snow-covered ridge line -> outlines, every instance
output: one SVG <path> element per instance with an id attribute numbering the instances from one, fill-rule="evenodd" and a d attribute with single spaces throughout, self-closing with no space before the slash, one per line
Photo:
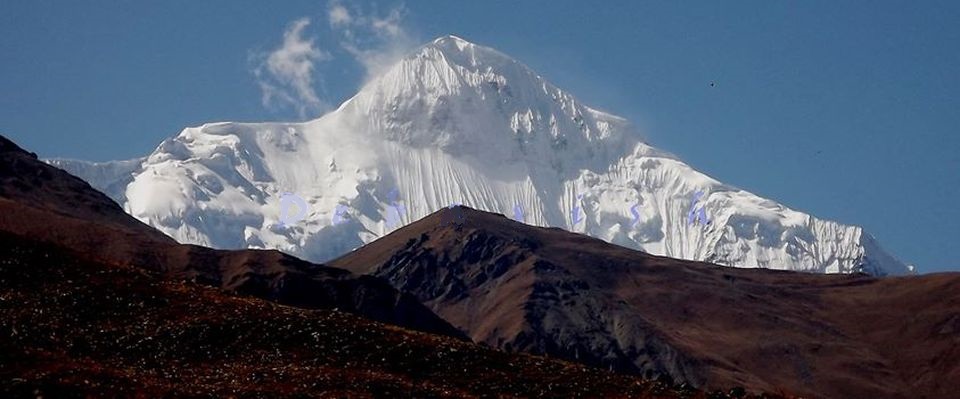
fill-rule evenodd
<path id="1" fill-rule="evenodd" d="M 180 241 L 223 248 L 276 248 L 317 262 L 331 259 L 443 207 L 458 202 L 476 209 L 511 214 L 519 205 L 526 223 L 568 229 L 655 254 L 743 267 L 763 267 L 825 273 L 867 272 L 878 275 L 911 273 L 913 269 L 886 252 L 862 228 L 821 220 L 717 181 L 693 169 L 673 155 L 648 145 L 625 119 L 587 107 L 522 64 L 497 51 L 447 35 L 422 46 L 369 83 L 336 110 L 306 123 L 215 123 L 187 129 L 165 141 L 129 173 L 127 180 L 108 181 L 105 167 L 66 163 L 61 166 L 100 187 L 123 187 L 117 194 L 127 211 Z M 292 192 L 304 199 L 310 209 L 302 222 L 291 226 L 279 226 L 281 192 Z M 687 223 L 697 191 L 705 193 L 699 201 L 711 223 Z M 345 219 L 334 225 L 336 209 L 347 209 Z M 396 203 L 403 204 L 404 213 L 390 214 Z"/>

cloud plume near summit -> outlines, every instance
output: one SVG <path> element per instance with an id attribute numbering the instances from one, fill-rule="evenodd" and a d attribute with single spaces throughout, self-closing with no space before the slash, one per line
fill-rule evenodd
<path id="1" fill-rule="evenodd" d="M 340 55 L 350 58 L 364 69 L 364 82 L 379 74 L 416 46 L 418 42 L 403 23 L 408 11 L 401 5 L 395 6 L 384 13 L 368 12 L 360 8 L 345 5 L 335 0 L 328 3 L 326 10 L 327 29 L 323 32 L 325 36 L 310 33 L 311 17 L 302 17 L 290 23 L 285 30 L 281 44 L 269 52 L 255 52 L 252 57 L 255 64 L 252 72 L 261 91 L 261 102 L 264 107 L 274 110 L 293 109 L 301 119 L 310 119 L 331 110 L 332 106 L 324 89 L 322 66 Z M 318 43 L 331 43 L 325 47 Z"/>
<path id="2" fill-rule="evenodd" d="M 331 55 L 315 46 L 315 39 L 304 36 L 304 29 L 310 25 L 310 18 L 301 18 L 290 24 L 284 33 L 282 44 L 265 56 L 261 54 L 259 63 L 253 72 L 262 93 L 262 104 L 266 107 L 279 107 L 285 105 L 293 107 L 301 119 L 315 115 L 330 108 L 328 103 L 320 99 L 314 87 L 316 80 L 314 76 L 316 63 L 331 59 Z"/>
<path id="3" fill-rule="evenodd" d="M 381 73 L 416 46 L 421 41 L 412 35 L 404 20 L 408 12 L 403 5 L 394 6 L 381 16 L 374 12 L 367 12 L 359 8 L 349 8 L 339 1 L 335 0 L 328 3 L 328 18 L 331 31 L 338 37 L 340 47 L 353 57 L 366 70 L 365 81 Z"/>

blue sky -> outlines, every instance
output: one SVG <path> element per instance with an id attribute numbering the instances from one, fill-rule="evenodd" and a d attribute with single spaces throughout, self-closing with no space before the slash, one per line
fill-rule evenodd
<path id="1" fill-rule="evenodd" d="M 693 166 L 718 179 L 823 218 L 864 226 L 890 251 L 925 272 L 960 270 L 956 249 L 960 228 L 960 41 L 960 2 L 763 1 L 723 2 L 602 2 L 600 7 L 584 2 L 458 2 L 440 1 L 345 3 L 354 16 L 397 25 L 406 41 L 386 42 L 356 26 L 349 41 L 371 51 L 392 50 L 450 33 L 510 54 L 590 105 L 629 118 L 644 129 L 652 144 L 677 154 Z M 322 1 L 246 2 L 235 1 L 81 2 L 10 0 L 0 4 L 0 132 L 42 156 L 100 160 L 123 159 L 146 155 L 162 140 L 187 127 L 213 121 L 295 120 L 309 117 L 355 93 L 371 65 L 344 48 L 345 32 L 329 25 L 331 3 Z M 308 84 L 319 101 L 307 107 L 292 106 L 276 98 L 264 105 L 262 86 L 266 54 L 282 45 L 284 32 L 305 18 L 309 23 L 299 32 L 317 52 Z"/>

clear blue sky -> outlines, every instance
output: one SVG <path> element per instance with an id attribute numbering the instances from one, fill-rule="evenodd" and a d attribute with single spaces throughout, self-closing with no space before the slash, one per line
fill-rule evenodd
<path id="1" fill-rule="evenodd" d="M 674 152 L 695 167 L 718 179 L 821 217 L 866 227 L 892 252 L 924 272 L 959 270 L 960 188 L 960 2 L 762 1 L 717 2 L 603 2 L 599 7 L 588 2 L 488 2 L 410 1 L 402 5 L 402 23 L 411 38 L 424 42 L 448 32 L 510 54 L 592 106 L 626 116 L 645 129 L 652 145 Z M 92 160 L 126 159 L 147 154 L 163 139 L 186 127 L 213 121 L 295 120 L 299 114 L 290 108 L 264 107 L 253 71 L 256 55 L 277 47 L 291 22 L 308 16 L 313 22 L 304 32 L 332 58 L 316 66 L 316 92 L 326 102 L 337 104 L 355 92 L 365 75 L 360 64 L 338 49 L 338 40 L 327 23 L 329 3 L 322 1 L 248 2 L 231 1 L 95 2 L 5 0 L 0 3 L 0 132 L 45 157 L 67 157 Z M 400 3 L 382 2 L 355 6 L 373 15 L 385 15 Z"/>

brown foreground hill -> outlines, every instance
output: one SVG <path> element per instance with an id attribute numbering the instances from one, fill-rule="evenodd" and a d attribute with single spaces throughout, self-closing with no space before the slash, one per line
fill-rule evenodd
<path id="1" fill-rule="evenodd" d="M 543 354 L 652 378 L 663 377 L 712 390 L 744 385 L 750 390 L 829 398 L 956 398 L 960 379 L 960 273 L 877 279 L 862 275 L 818 275 L 758 269 L 740 269 L 654 256 L 555 228 L 540 228 L 519 223 L 498 215 L 465 208 L 458 210 L 444 209 L 329 263 L 333 266 L 386 278 L 399 290 L 416 295 L 422 302 L 474 340 L 504 350 Z M 455 219 L 450 212 L 462 212 L 462 224 L 443 223 Z"/>
<path id="2" fill-rule="evenodd" d="M 177 243 L 124 214 L 117 205 L 76 178 L 47 165 L 0 136 L 0 397 L 563 397 L 712 398 L 743 397 L 740 392 L 704 394 L 689 387 L 676 387 L 549 358 L 501 352 L 464 341 L 463 335 L 408 295 L 400 293 L 380 278 L 354 275 L 344 270 L 304 262 L 275 251 L 219 251 Z"/>
<path id="3" fill-rule="evenodd" d="M 0 398 L 120 397 L 246 397 L 382 397 L 386 398 L 557 397 L 708 398 L 704 393 L 551 359 L 500 352 L 450 337 L 415 332 L 332 310 L 307 310 L 249 297 L 238 297 L 205 285 L 161 279 L 156 273 L 135 267 L 85 260 L 82 255 L 0 231 Z M 710 398 L 735 397 L 717 393 Z"/>

